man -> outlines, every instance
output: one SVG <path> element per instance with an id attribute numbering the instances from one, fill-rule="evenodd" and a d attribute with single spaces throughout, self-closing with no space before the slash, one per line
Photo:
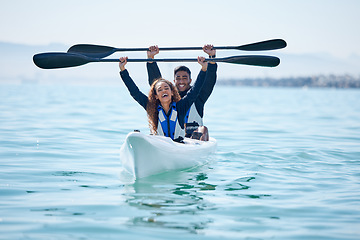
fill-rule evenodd
<path id="1" fill-rule="evenodd" d="M 203 62 L 201 70 L 196 79 L 205 78 L 206 74 L 210 74 L 211 81 L 204 85 L 199 94 L 193 105 L 192 105 L 185 118 L 186 137 L 189 137 L 205 141 L 209 139 L 208 129 L 203 125 L 204 106 L 207 100 L 211 94 L 216 82 L 216 77 L 217 65 L 214 61 L 209 64 L 215 64 L 215 66 L 211 71 L 207 71 L 208 63 Z M 190 69 L 185 66 L 180 66 L 174 69 L 174 82 L 178 90 L 181 97 L 185 97 L 190 89 L 192 88 L 191 83 L 192 82 Z M 156 78 L 157 79 L 161 77 L 160 71 L 156 62 L 147 62 L 148 78 L 150 86 Z M 216 51 L 212 45 L 205 45 L 202 50 L 209 55 L 209 58 L 215 58 Z M 148 58 L 154 59 L 154 56 L 160 52 L 158 46 L 151 46 L 147 52 Z"/>

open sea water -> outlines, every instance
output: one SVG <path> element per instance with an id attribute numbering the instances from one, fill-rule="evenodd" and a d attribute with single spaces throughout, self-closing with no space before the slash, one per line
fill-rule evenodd
<path id="1" fill-rule="evenodd" d="M 145 111 L 132 99 L 123 85 L 111 86 L 3 85 L 0 89 L 0 239 L 140 239 L 144 240 L 163 239 L 302 239 L 360 239 L 360 90 L 343 89 L 250 88 L 217 86 L 206 105 L 205 123 L 209 127 L 210 135 L 218 140 L 217 152 L 211 157 L 209 164 L 189 170 L 172 172 L 134 181 L 123 176 L 119 155 L 119 150 L 127 134 L 135 129 L 149 133 Z"/>

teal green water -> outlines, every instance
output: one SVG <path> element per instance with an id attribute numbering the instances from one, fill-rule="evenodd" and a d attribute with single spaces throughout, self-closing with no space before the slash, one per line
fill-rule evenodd
<path id="1" fill-rule="evenodd" d="M 242 88 L 217 86 L 206 107 L 206 124 L 210 130 L 210 135 L 218 140 L 217 151 L 208 165 L 186 171 L 173 172 L 136 181 L 123 177 L 119 157 L 119 150 L 127 133 L 135 129 L 148 132 L 145 112 L 129 95 L 123 85 L 106 87 L 22 85 L 0 85 L 0 239 L 221 239 L 360 239 L 360 90 L 261 88 Z"/>

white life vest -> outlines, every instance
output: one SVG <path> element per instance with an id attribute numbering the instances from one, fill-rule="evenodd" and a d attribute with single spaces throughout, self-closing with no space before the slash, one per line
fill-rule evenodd
<path id="1" fill-rule="evenodd" d="M 185 135 L 185 131 L 180 125 L 178 121 L 177 113 L 176 108 L 176 104 L 175 102 L 171 104 L 171 106 L 169 118 L 166 114 L 162 106 L 160 104 L 158 107 L 158 113 L 159 111 L 158 120 L 158 127 L 157 129 L 158 135 L 166 136 L 169 137 L 174 140 L 180 140 L 184 139 Z"/>
<path id="2" fill-rule="evenodd" d="M 185 117 L 185 129 L 186 137 L 190 137 L 195 130 L 200 126 L 203 126 L 203 120 L 200 116 L 196 108 L 195 104 L 196 103 L 192 104 Z"/>
<path id="3" fill-rule="evenodd" d="M 200 116 L 196 108 L 195 103 L 193 103 L 187 113 L 185 119 L 185 123 L 191 123 L 196 122 L 199 126 L 203 126 L 203 120 Z"/>

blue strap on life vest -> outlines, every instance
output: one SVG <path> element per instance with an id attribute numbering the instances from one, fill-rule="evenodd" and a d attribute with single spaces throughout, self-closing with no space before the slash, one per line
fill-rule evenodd
<path id="1" fill-rule="evenodd" d="M 188 123 L 189 116 L 191 108 L 192 107 L 190 107 L 187 112 L 185 118 L 185 124 Z"/>
<path id="2" fill-rule="evenodd" d="M 169 116 L 168 118 L 164 110 L 161 105 L 158 106 L 159 116 L 159 120 L 163 131 L 165 136 L 169 137 L 174 140 L 174 137 L 177 119 L 176 103 L 174 101 L 171 105 L 171 111 Z M 170 131 L 170 135 L 169 133 Z"/>

